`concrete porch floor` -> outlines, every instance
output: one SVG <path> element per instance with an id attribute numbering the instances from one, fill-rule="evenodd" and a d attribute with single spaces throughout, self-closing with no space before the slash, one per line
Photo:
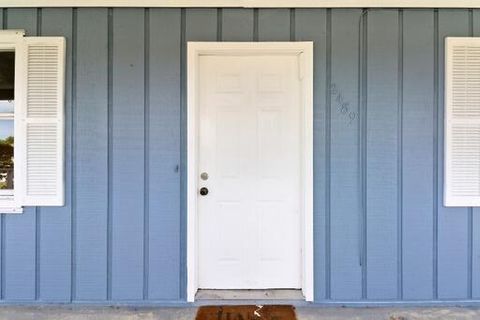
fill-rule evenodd
<path id="1" fill-rule="evenodd" d="M 180 307 L 176 308 L 170 307 L 140 307 L 136 308 L 132 307 L 60 306 L 1 306 L 0 311 L 0 320 L 25 320 L 29 319 L 42 320 L 75 320 L 79 319 L 98 320 L 107 320 L 111 319 L 120 320 L 194 320 L 198 307 Z M 480 308 L 459 308 L 455 307 L 423 308 L 352 308 L 330 307 L 297 307 L 296 311 L 298 320 L 341 320 L 345 319 L 368 320 L 405 320 L 428 319 L 456 320 L 473 319 L 480 319 Z"/>

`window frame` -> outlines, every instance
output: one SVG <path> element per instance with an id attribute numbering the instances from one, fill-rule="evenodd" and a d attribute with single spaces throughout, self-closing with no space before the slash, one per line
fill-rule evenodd
<path id="1" fill-rule="evenodd" d="M 6 117 L 14 120 L 14 135 L 16 144 L 18 145 L 24 142 L 21 136 L 17 134 L 21 134 L 17 128 L 18 114 L 17 109 L 24 108 L 24 100 L 22 96 L 24 93 L 24 82 L 21 75 L 23 74 L 25 66 L 22 65 L 24 47 L 22 41 L 25 34 L 24 30 L 5 30 L 0 33 L 0 51 L 13 51 L 15 54 L 14 64 L 15 62 L 14 93 L 14 112 Z M 13 190 L 0 190 L 0 214 L 9 213 L 23 213 L 23 207 L 17 205 L 15 199 L 17 193 L 19 188 L 17 184 L 14 184 Z M 21 148 L 14 147 L 14 158 L 18 159 Z M 14 177 L 19 169 L 14 165 Z M 5 117 L 5 113 L 0 113 L 0 120 Z"/>
<path id="2" fill-rule="evenodd" d="M 14 107 L 14 134 L 15 140 L 14 157 L 15 161 L 14 170 L 15 183 L 12 196 L 10 190 L 0 192 L 0 213 L 22 213 L 25 206 L 65 206 L 65 110 L 66 58 L 66 38 L 59 36 L 43 36 L 25 37 L 25 31 L 20 29 L 0 30 L 0 50 L 6 50 L 15 52 Z M 42 176 L 46 170 L 53 175 L 44 182 Z M 46 90 L 55 93 L 55 98 L 45 98 Z M 36 148 L 45 148 L 45 152 L 37 152 Z M 49 102 L 44 105 L 44 98 Z M 55 67 L 50 71 L 50 66 Z"/>

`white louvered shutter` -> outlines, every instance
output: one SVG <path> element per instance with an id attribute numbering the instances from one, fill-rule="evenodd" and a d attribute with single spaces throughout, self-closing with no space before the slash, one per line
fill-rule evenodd
<path id="1" fill-rule="evenodd" d="M 18 204 L 29 206 L 39 205 L 52 206 L 64 206 L 64 107 L 65 65 L 65 39 L 60 37 L 26 37 L 24 41 L 23 59 L 24 63 L 24 79 L 23 108 L 15 109 L 15 149 L 20 151 L 15 154 L 15 198 Z"/>
<path id="2" fill-rule="evenodd" d="M 445 189 L 444 202 L 446 206 L 480 206 L 480 38 L 446 38 L 445 55 L 446 60 L 445 79 Z"/>

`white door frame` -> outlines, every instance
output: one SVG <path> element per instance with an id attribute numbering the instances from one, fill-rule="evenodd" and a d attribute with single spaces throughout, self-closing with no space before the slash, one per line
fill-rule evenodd
<path id="1" fill-rule="evenodd" d="M 303 112 L 301 128 L 303 132 L 302 139 L 301 183 L 303 191 L 303 199 L 301 199 L 302 253 L 302 291 L 306 301 L 314 301 L 314 284 L 313 273 L 314 269 L 313 236 L 313 42 L 188 42 L 187 63 L 187 119 L 187 255 L 187 301 L 193 302 L 198 288 L 198 222 L 197 218 L 198 180 L 198 142 L 199 134 L 197 125 L 199 121 L 198 77 L 199 57 L 203 55 L 269 55 L 273 54 L 280 55 L 300 55 L 299 64 L 299 75 L 302 92 L 301 97 Z"/>

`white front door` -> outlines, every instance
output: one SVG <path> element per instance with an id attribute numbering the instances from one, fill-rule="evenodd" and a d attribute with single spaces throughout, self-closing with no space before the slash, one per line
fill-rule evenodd
<path id="1" fill-rule="evenodd" d="M 199 265 L 198 288 L 227 289 L 302 288 L 301 220 L 302 186 L 301 182 L 302 140 L 301 84 L 298 73 L 299 55 L 272 55 L 222 56 L 199 56 L 198 82 L 199 116 L 199 137 L 198 185 L 206 195 L 198 194 L 198 259 Z"/>

